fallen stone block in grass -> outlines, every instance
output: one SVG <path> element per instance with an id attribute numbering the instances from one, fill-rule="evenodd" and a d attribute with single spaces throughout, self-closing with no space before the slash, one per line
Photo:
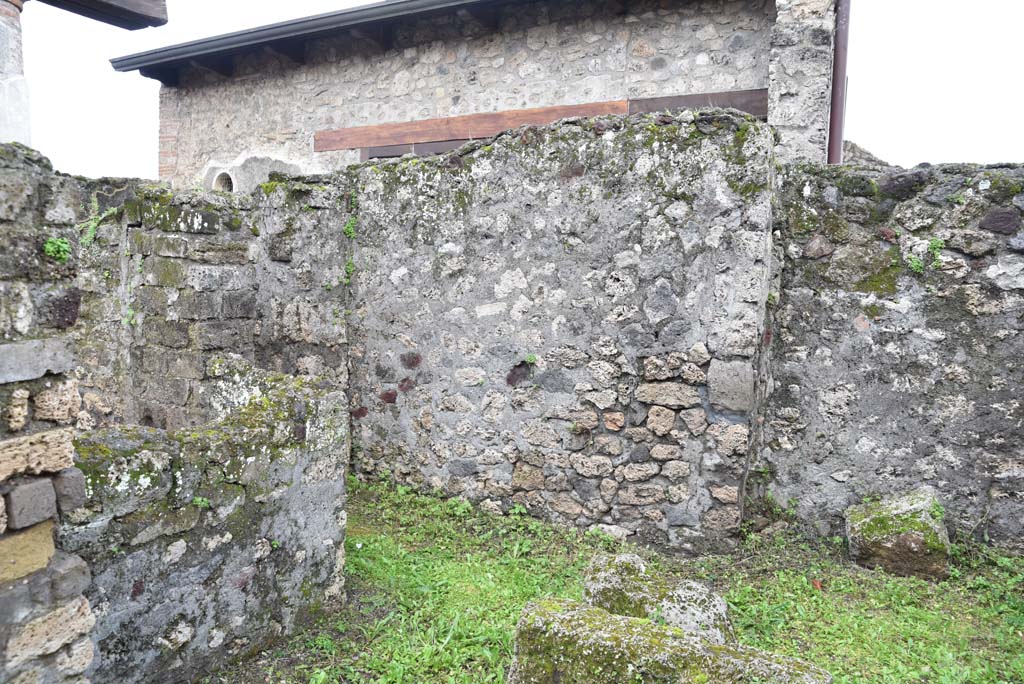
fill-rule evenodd
<path id="1" fill-rule="evenodd" d="M 509 674 L 508 684 L 830 684 L 831 675 L 816 667 L 790 658 L 768 654 L 742 646 L 710 644 L 677 628 L 653 623 L 645 619 L 615 615 L 601 609 L 563 598 L 535 601 L 525 608 L 518 625 L 514 661 Z"/>
<path id="2" fill-rule="evenodd" d="M 670 580 L 650 574 L 644 560 L 634 554 L 622 554 L 615 556 L 599 556 L 594 559 L 588 569 L 584 582 L 584 595 L 587 603 L 616 615 L 647 619 L 680 629 L 713 644 L 723 644 L 736 641 L 728 615 L 728 606 L 722 598 L 700 583 L 686 580 Z"/>

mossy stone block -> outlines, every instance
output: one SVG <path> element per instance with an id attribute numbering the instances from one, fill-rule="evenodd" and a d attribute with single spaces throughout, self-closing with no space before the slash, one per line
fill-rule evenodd
<path id="1" fill-rule="evenodd" d="M 943 508 L 933 488 L 925 486 L 904 494 L 873 502 L 852 506 L 846 511 L 846 528 L 852 559 L 866 567 L 881 568 L 891 573 L 904 576 L 916 576 L 928 579 L 943 579 L 949 575 L 950 542 L 944 520 Z"/>
<path id="2" fill-rule="evenodd" d="M 815 667 L 789 658 L 774 656 L 741 646 L 711 645 L 677 628 L 654 624 L 648 620 L 611 614 L 606 611 L 570 600 L 551 600 L 533 602 L 525 608 L 517 629 L 515 657 L 508 679 L 509 684 L 679 684 L 700 682 L 707 684 L 826 684 L 832 681 L 830 675 Z"/>

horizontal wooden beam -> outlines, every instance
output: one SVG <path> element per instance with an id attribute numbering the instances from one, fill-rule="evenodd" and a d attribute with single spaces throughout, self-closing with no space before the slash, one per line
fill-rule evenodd
<path id="1" fill-rule="evenodd" d="M 105 23 L 131 30 L 164 25 L 168 20 L 166 0 L 39 0 L 43 3 Z"/>
<path id="2" fill-rule="evenodd" d="M 615 114 L 619 115 L 673 110 L 715 107 L 738 109 L 763 119 L 768 117 L 768 92 L 764 89 L 613 101 L 574 105 L 568 105 L 459 116 L 454 117 L 357 127 L 316 132 L 314 138 L 314 151 L 321 152 L 356 149 L 380 148 L 375 157 L 395 156 L 414 151 L 410 147 L 397 152 L 397 146 L 416 145 L 419 149 L 426 143 L 469 140 L 490 137 L 510 129 L 525 125 L 546 125 L 565 118 Z M 383 148 L 396 148 L 396 154 L 389 153 Z"/>
<path id="3" fill-rule="evenodd" d="M 610 114 L 626 114 L 628 110 L 627 100 L 586 104 L 558 106 L 459 116 L 446 118 L 359 127 L 317 132 L 314 137 L 314 151 L 321 152 L 453 140 L 466 140 L 490 137 L 507 130 L 525 125 L 546 125 L 563 118 L 594 116 Z"/>

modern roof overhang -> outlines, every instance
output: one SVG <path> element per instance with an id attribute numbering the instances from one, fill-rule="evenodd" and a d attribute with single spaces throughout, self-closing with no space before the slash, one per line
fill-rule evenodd
<path id="1" fill-rule="evenodd" d="M 43 3 L 95 20 L 129 30 L 165 25 L 168 20 L 166 0 L 39 0 Z"/>
<path id="2" fill-rule="evenodd" d="M 143 76 L 157 79 L 168 85 L 175 85 L 179 70 L 186 66 L 197 65 L 223 73 L 228 70 L 230 57 L 237 54 L 266 47 L 298 63 L 304 60 L 304 45 L 307 41 L 343 30 L 350 30 L 355 37 L 372 40 L 386 47 L 390 41 L 388 30 L 397 20 L 441 13 L 458 13 L 486 24 L 495 22 L 494 8 L 510 1 L 488 0 L 387 0 L 365 6 L 283 22 L 152 50 L 111 60 L 113 67 L 122 72 L 139 70 Z"/>

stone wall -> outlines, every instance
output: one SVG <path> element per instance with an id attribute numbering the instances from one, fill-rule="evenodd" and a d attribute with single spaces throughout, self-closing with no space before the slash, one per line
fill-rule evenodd
<path id="1" fill-rule="evenodd" d="M 86 476 L 88 503 L 62 524 L 60 546 L 85 558 L 94 578 L 86 594 L 96 613 L 96 624 L 91 635 L 101 656 L 91 676 L 97 681 L 188 682 L 207 669 L 286 634 L 325 599 L 339 598 L 343 592 L 344 479 L 346 462 L 337 455 L 347 452 L 348 405 L 344 393 L 325 393 L 300 379 L 254 371 L 236 357 L 211 360 L 212 394 L 224 410 L 224 418 L 195 429 L 172 433 L 150 428 L 109 428 L 89 433 L 78 440 L 76 461 Z"/>
<path id="2" fill-rule="evenodd" d="M 77 681 L 95 658 L 89 634 L 96 617 L 83 593 L 91 581 L 86 561 L 55 544 L 57 521 L 86 503 L 85 479 L 74 463 L 74 429 L 87 410 L 76 386 L 74 349 L 66 334 L 78 321 L 81 292 L 76 286 L 77 259 L 73 255 L 75 210 L 67 204 L 73 184 L 55 177 L 47 160 L 21 147 L 0 145 L 0 453 L 0 680 L 20 683 Z"/>
<path id="3" fill-rule="evenodd" d="M 0 679 L 26 684 L 71 681 L 179 681 L 289 631 L 304 613 L 342 592 L 345 473 L 349 451 L 344 322 L 337 294 L 322 287 L 321 275 L 344 272 L 344 238 L 339 230 L 333 240 L 310 229 L 340 212 L 339 199 L 320 186 L 290 186 L 287 199 L 179 196 L 132 181 L 89 181 L 55 174 L 46 160 L 18 145 L 0 148 L 0 524 Z"/>
<path id="4" fill-rule="evenodd" d="M 771 371 L 775 389 L 765 415 L 767 446 L 757 467 L 776 503 L 827 534 L 841 534 L 843 509 L 867 497 L 905 491 L 925 482 L 936 489 L 953 529 L 1020 549 L 1024 524 L 1024 408 L 1021 402 L 1024 368 L 1024 167 L 957 165 L 898 170 L 796 167 L 785 177 L 776 226 L 780 233 L 781 294 L 774 315 Z"/>
<path id="5" fill-rule="evenodd" d="M 836 13 L 836 0 L 777 0 L 777 20 L 771 31 L 768 85 L 769 91 L 769 120 L 778 133 L 779 140 L 776 152 L 779 159 L 785 162 L 806 161 L 826 164 L 829 140 Z"/>
<path id="6" fill-rule="evenodd" d="M 181 187 L 209 186 L 220 169 L 241 167 L 248 158 L 268 157 L 295 165 L 306 173 L 339 169 L 358 160 L 358 152 L 313 153 L 312 137 L 319 130 L 555 105 L 762 88 L 768 88 L 769 52 L 775 9 L 772 0 L 642 0 L 627 2 L 549 0 L 501 4 L 497 32 L 471 20 L 448 15 L 398 23 L 393 47 L 384 52 L 370 42 L 345 34 L 311 43 L 303 67 L 268 53 L 236 59 L 236 75 L 230 79 L 198 70 L 185 73 L 180 87 L 161 90 L 161 151 L 160 178 Z"/>
<path id="7" fill-rule="evenodd" d="M 249 195 L 181 193 L 126 180 L 89 181 L 55 174 L 46 160 L 20 146 L 0 146 L 0 676 L 19 684 L 97 681 L 181 681 L 286 633 L 308 612 L 342 592 L 345 469 L 472 501 L 493 512 L 516 510 L 685 553 L 732 545 L 745 524 L 758 529 L 784 516 L 825 534 L 838 534 L 842 511 L 865 498 L 932 484 L 956 531 L 1018 549 L 1022 535 L 1022 310 L 1024 306 L 1024 167 L 832 168 L 776 164 L 774 130 L 735 111 L 706 111 L 576 120 L 516 130 L 440 157 L 363 164 L 329 177 L 277 178 Z"/>
<path id="8" fill-rule="evenodd" d="M 735 114 L 713 112 L 585 120 L 512 132 L 449 157 L 363 166 L 349 172 L 360 191 L 350 323 L 356 469 L 363 474 L 386 474 L 400 481 L 470 499 L 499 512 L 520 504 L 535 515 L 690 551 L 729 541 L 739 525 L 739 499 L 756 392 L 762 324 L 768 292 L 771 237 L 772 134 L 766 125 Z"/>

